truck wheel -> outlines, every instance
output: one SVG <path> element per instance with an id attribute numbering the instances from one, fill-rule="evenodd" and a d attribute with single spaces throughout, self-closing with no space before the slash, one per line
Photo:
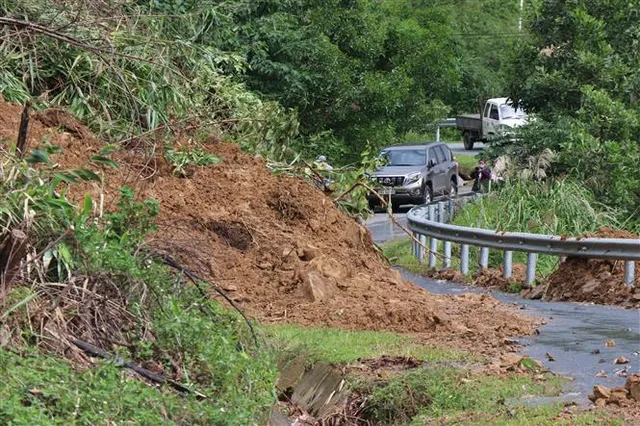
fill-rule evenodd
<path id="1" fill-rule="evenodd" d="M 463 140 L 464 148 L 467 150 L 472 150 L 474 145 L 474 141 L 472 138 L 470 133 L 469 132 L 465 132 L 463 135 Z"/>

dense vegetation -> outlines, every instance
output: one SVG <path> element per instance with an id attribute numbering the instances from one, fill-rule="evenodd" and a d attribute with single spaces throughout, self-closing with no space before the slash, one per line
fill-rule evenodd
<path id="1" fill-rule="evenodd" d="M 474 205 L 460 220 L 479 226 L 569 234 L 594 230 L 599 223 L 633 227 L 640 223 L 640 125 L 638 99 L 640 77 L 638 3 L 633 1 L 564 0 L 531 2 L 523 33 L 517 30 L 519 9 L 516 1 L 432 0 L 381 1 L 369 0 L 117 0 L 108 2 L 44 0 L 0 0 L 0 92 L 4 99 L 39 109 L 57 105 L 72 112 L 107 141 L 149 149 L 167 143 L 164 153 L 178 175 L 191 163 L 215 165 L 218 159 L 203 152 L 174 149 L 170 143 L 187 130 L 202 140 L 228 138 L 250 151 L 277 161 L 326 154 L 332 163 L 361 163 L 334 180 L 346 189 L 365 172 L 377 147 L 429 133 L 431 123 L 450 114 L 475 110 L 480 97 L 503 95 L 507 91 L 537 117 L 515 143 L 492 145 L 490 155 L 509 155 L 517 172 L 497 196 Z M 17 279 L 3 273 L 0 291 L 0 361 L 8 370 L 0 397 L 0 421 L 30 424 L 122 422 L 134 417 L 141 423 L 260 424 L 273 402 L 275 364 L 271 353 L 253 342 L 241 317 L 217 304 L 146 250 L 142 240 L 152 230 L 157 203 L 136 201 L 131 191 L 123 187 L 118 211 L 98 215 L 90 198 L 76 206 L 57 192 L 62 184 L 100 178 L 88 169 L 63 171 L 50 167 L 47 159 L 58 150 L 51 145 L 22 160 L 4 144 L 0 153 L 0 242 L 26 235 L 33 245 L 27 270 Z M 65 334 L 116 347 L 123 358 L 150 365 L 208 397 L 204 402 L 196 394 L 181 395 L 163 388 L 151 388 L 118 372 L 112 360 L 78 374 L 63 357 L 86 362 L 77 352 L 69 354 Z M 419 382 L 434 399 L 429 410 L 440 412 L 465 407 L 474 387 L 455 390 L 452 373 L 433 379 L 407 377 L 371 391 L 378 408 L 371 416 L 382 421 L 402 419 L 392 398 L 410 382 Z M 364 204 L 354 197 L 342 201 L 357 212 Z M 108 144 L 95 163 L 110 164 Z M 414 415 L 431 416 L 434 412 L 421 410 Z M 511 219 L 503 217 L 505 211 L 517 212 Z M 367 194 L 362 187 L 352 194 Z M 407 344 L 399 338 L 394 347 Z"/>
<path id="2" fill-rule="evenodd" d="M 519 100 L 528 111 L 536 114 L 537 120 L 525 129 L 519 143 L 494 148 L 495 155 L 507 153 L 513 158 L 526 162 L 549 149 L 556 154 L 548 172 L 549 176 L 566 176 L 582 183 L 596 196 L 597 200 L 617 210 L 618 217 L 630 227 L 640 222 L 640 105 L 638 101 L 640 86 L 640 57 L 637 52 L 640 41 L 640 28 L 638 24 L 640 5 L 637 1 L 612 0 L 608 1 L 585 0 L 575 1 L 563 0 L 559 1 L 540 1 L 527 20 L 528 36 L 520 40 L 515 49 L 508 74 L 511 98 Z"/>
<path id="3" fill-rule="evenodd" d="M 502 93 L 507 76 L 499 70 L 517 27 L 518 6 L 494 0 L 481 2 L 463 0 L 383 2 L 368 0 L 343 1 L 293 0 L 235 0 L 204 2 L 177 0 L 116 1 L 107 3 L 65 2 L 50 0 L 0 1 L 5 17 L 0 32 L 0 90 L 6 99 L 21 103 L 30 98 L 40 104 L 57 104 L 65 107 L 113 139 L 170 125 L 171 130 L 196 122 L 205 131 L 222 133 L 247 147 L 279 158 L 287 154 L 289 147 L 308 156 L 323 152 L 335 163 L 356 162 L 367 141 L 377 146 L 402 139 L 407 132 L 425 133 L 432 122 L 453 111 L 474 109 L 478 95 Z"/>

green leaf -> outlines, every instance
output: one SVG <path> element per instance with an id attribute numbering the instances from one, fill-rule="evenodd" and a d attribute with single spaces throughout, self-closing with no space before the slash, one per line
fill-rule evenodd
<path id="1" fill-rule="evenodd" d="M 532 371 L 536 371 L 540 369 L 540 367 L 533 359 L 529 358 L 523 358 L 520 363 L 522 367 Z"/>
<path id="2" fill-rule="evenodd" d="M 101 181 L 101 179 L 99 175 L 92 171 L 87 169 L 78 169 L 80 170 L 75 170 L 75 174 L 82 180 L 87 181 Z"/>
<path id="3" fill-rule="evenodd" d="M 50 160 L 49 156 L 47 152 L 40 149 L 36 149 L 31 151 L 31 153 L 30 157 L 26 158 L 25 161 L 30 164 L 35 164 L 42 163 L 49 164 Z"/>
<path id="4" fill-rule="evenodd" d="M 85 219 L 89 217 L 91 213 L 93 205 L 92 198 L 88 194 L 84 196 L 83 206 L 81 212 L 81 217 Z"/>
<path id="5" fill-rule="evenodd" d="M 55 187 L 60 183 L 63 182 L 74 184 L 78 182 L 78 177 L 73 174 L 69 171 L 65 171 L 67 172 L 63 172 L 55 174 L 52 183 L 54 188 Z"/>
<path id="6" fill-rule="evenodd" d="M 46 150 L 48 154 L 53 154 L 62 152 L 62 148 L 59 146 L 50 144 L 46 144 Z"/>
<path id="7" fill-rule="evenodd" d="M 106 144 L 101 150 L 99 155 L 104 156 L 106 156 L 118 150 L 119 148 L 120 147 L 116 144 Z"/>
<path id="8" fill-rule="evenodd" d="M 56 245 L 55 254 L 58 261 L 58 277 L 63 279 L 62 268 L 65 268 L 67 277 L 70 277 L 73 269 L 73 258 L 71 252 L 66 244 L 61 242 Z"/>
<path id="9" fill-rule="evenodd" d="M 119 165 L 113 160 L 108 158 L 108 157 L 101 155 L 97 155 L 90 158 L 94 163 L 106 165 L 111 167 L 115 169 L 119 169 Z"/>

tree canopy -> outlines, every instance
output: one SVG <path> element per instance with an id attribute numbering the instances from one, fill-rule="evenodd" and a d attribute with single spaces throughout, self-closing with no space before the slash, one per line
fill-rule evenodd
<path id="1" fill-rule="evenodd" d="M 525 158 L 548 148 L 558 154 L 554 166 L 556 174 L 577 178 L 593 191 L 601 202 L 618 209 L 623 220 L 640 221 L 640 107 L 638 100 L 640 81 L 640 2 L 623 0 L 544 0 L 537 4 L 528 20 L 528 36 L 516 45 L 508 73 L 511 98 L 519 101 L 528 111 L 536 114 L 538 118 L 524 133 L 520 143 L 507 148 L 519 158 Z"/>
<path id="2" fill-rule="evenodd" d="M 190 0 L 121 0 L 93 5 L 83 1 L 27 0 L 19 2 L 4 0 L 1 5 L 8 19 L 16 19 L 29 25 L 3 22 L 0 46 L 4 58 L 0 63 L 0 90 L 7 99 L 20 102 L 32 97 L 46 104 L 63 105 L 114 140 L 131 132 L 144 132 L 174 121 L 204 116 L 227 123 L 219 129 L 245 145 L 280 157 L 290 148 L 307 156 L 323 153 L 339 163 L 356 161 L 367 143 L 378 146 L 402 140 L 407 132 L 422 134 L 433 131 L 428 125 L 452 112 L 475 110 L 477 96 L 502 94 L 506 80 L 500 70 L 517 24 L 517 6 L 494 0 L 480 2 L 465 0 L 415 0 L 397 1 L 349 0 L 213 0 L 205 2 Z"/>

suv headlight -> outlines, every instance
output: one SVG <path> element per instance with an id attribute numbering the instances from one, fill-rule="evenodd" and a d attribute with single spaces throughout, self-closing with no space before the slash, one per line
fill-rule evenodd
<path id="1" fill-rule="evenodd" d="M 407 185 L 412 184 L 420 180 L 421 178 L 421 173 L 419 172 L 415 172 L 410 174 L 405 177 L 404 185 Z"/>

